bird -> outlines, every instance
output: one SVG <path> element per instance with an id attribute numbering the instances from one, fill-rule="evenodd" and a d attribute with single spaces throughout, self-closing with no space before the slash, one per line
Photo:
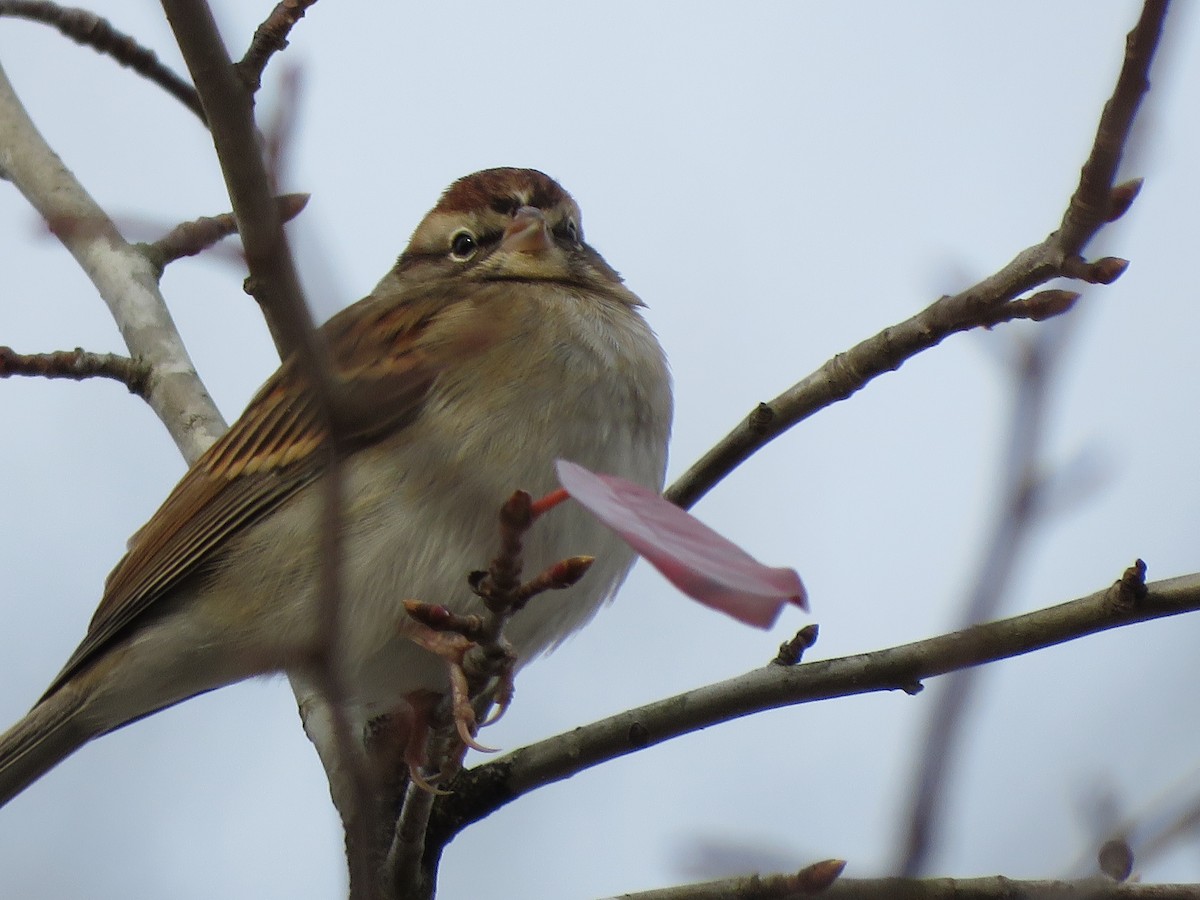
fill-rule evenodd
<path id="1" fill-rule="evenodd" d="M 579 205 L 554 179 L 535 169 L 494 167 L 455 180 L 420 222 L 393 266 L 369 295 L 336 314 L 320 328 L 332 375 L 356 411 L 338 437 L 343 494 L 336 645 L 329 655 L 345 707 L 359 723 L 404 707 L 410 698 L 448 692 L 446 664 L 419 641 L 403 602 L 410 598 L 466 613 L 483 609 L 467 587 L 467 574 L 484 566 L 497 550 L 496 510 L 518 488 L 540 497 L 556 488 L 554 461 L 561 458 L 661 490 L 673 407 L 670 375 L 661 345 L 642 315 L 644 304 L 584 238 Z M 81 643 L 31 710 L 0 737 L 0 807 L 90 740 L 205 692 L 253 677 L 281 673 L 309 679 L 322 632 L 320 577 L 322 482 L 329 468 L 324 419 L 298 359 L 290 356 L 264 384 L 232 427 L 195 462 L 152 517 L 129 541 L 127 551 L 106 580 L 102 598 Z M 535 572 L 574 554 L 597 559 L 583 580 L 564 594 L 535 596 L 505 627 L 519 666 L 554 647 L 586 623 L 620 585 L 633 561 L 632 551 L 576 504 L 564 504 L 525 536 L 524 567 Z"/>

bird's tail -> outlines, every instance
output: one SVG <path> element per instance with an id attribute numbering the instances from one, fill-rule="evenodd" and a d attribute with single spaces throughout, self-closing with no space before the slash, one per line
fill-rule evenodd
<path id="1" fill-rule="evenodd" d="M 63 687 L 44 698 L 22 719 L 0 737 L 0 808 L 85 743 L 93 736 L 80 720 L 80 712 L 86 700 L 86 694 L 69 685 Z"/>

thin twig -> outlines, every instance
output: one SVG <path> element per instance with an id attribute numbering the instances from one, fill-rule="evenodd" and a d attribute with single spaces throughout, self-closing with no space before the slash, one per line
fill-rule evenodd
<path id="1" fill-rule="evenodd" d="M 308 9 L 315 4 L 316 0 L 280 0 L 267 18 L 256 30 L 250 45 L 241 61 L 235 65 L 239 75 L 252 93 L 257 92 L 261 86 L 262 75 L 271 56 L 287 47 L 287 38 L 291 30 L 305 14 Z"/>
<path id="2" fill-rule="evenodd" d="M 454 792 L 438 800 L 428 840 L 430 853 L 467 825 L 488 815 L 526 793 L 616 758 L 700 729 L 765 710 L 858 694 L 888 691 L 919 692 L 926 678 L 1025 654 L 1077 638 L 1134 623 L 1200 610 L 1200 573 L 1147 585 L 1143 584 L 1144 565 L 1140 561 L 1112 586 L 1086 597 L 1046 609 L 885 650 L 787 667 L 772 664 L 735 678 L 649 704 L 522 748 L 500 759 L 461 773 L 448 787 Z"/>
<path id="3" fill-rule="evenodd" d="M 174 71 L 160 61 L 154 51 L 141 45 L 131 36 L 117 29 L 107 20 L 86 9 L 61 6 L 48 0 L 0 0 L 0 16 L 27 19 L 52 26 L 65 36 L 79 44 L 86 46 L 128 68 L 160 87 L 177 99 L 206 125 L 207 121 L 194 87 Z"/>
<path id="4" fill-rule="evenodd" d="M 1040 322 L 1062 315 L 1074 308 L 1081 296 L 1078 292 L 1055 289 L 1048 289 L 1024 298 L 1018 298 L 993 311 L 980 317 L 978 324 L 984 327 L 990 327 L 1005 322 L 1023 319 L 1031 321 Z"/>
<path id="5" fill-rule="evenodd" d="M 515 658 L 503 632 L 514 614 L 521 610 L 531 598 L 547 591 L 566 589 L 582 579 L 594 561 L 592 557 L 572 557 L 551 565 L 528 581 L 521 582 L 523 544 L 527 532 L 551 505 L 533 501 L 528 492 L 517 490 L 502 506 L 499 513 L 499 551 L 486 570 L 473 573 L 467 578 L 474 593 L 484 602 L 484 614 L 458 615 L 441 606 L 411 601 L 405 603 L 410 616 L 426 629 L 455 636 L 467 648 L 462 655 L 461 674 L 465 687 L 450 692 L 451 723 L 433 730 L 429 739 L 428 767 L 445 778 L 455 774 L 461 765 L 461 753 L 471 736 L 463 733 L 463 717 L 470 716 L 470 726 L 495 702 L 500 711 L 488 721 L 496 721 L 511 701 Z M 402 898 L 433 897 L 439 854 L 427 855 L 425 840 L 435 797 L 428 787 L 410 780 L 384 864 L 391 883 Z"/>
<path id="6" fill-rule="evenodd" d="M 866 879 L 840 878 L 825 890 L 814 891 L 805 887 L 791 887 L 786 880 L 795 876 L 775 875 L 771 876 L 752 876 L 622 895 L 608 900 L 728 900 L 735 897 L 739 900 L 919 900 L 1084 900 L 1200 900 L 1200 884 L 1146 884 L 1117 882 L 1104 878 L 1091 878 L 1073 881 L 1021 880 L 1000 876 L 969 878 L 942 878 L 920 879 L 890 878 Z"/>
<path id="7" fill-rule="evenodd" d="M 1088 263 L 1078 256 L 1103 225 L 1118 218 L 1129 208 L 1140 182 L 1113 185 L 1122 150 L 1129 137 L 1134 115 L 1148 86 L 1148 72 L 1158 43 L 1168 0 L 1147 0 L 1142 16 L 1128 40 L 1125 61 L 1112 96 L 1104 108 L 1091 151 L 1058 230 L 1039 243 L 1025 249 L 993 275 L 955 295 L 940 298 L 916 316 L 884 330 L 834 358 L 769 403 L 762 403 L 692 466 L 665 493 L 666 498 L 687 509 L 753 453 L 795 425 L 829 405 L 848 398 L 878 376 L 898 368 L 911 357 L 934 346 L 951 334 L 1016 318 L 1026 318 L 1034 298 L 1019 302 L 1020 295 L 1056 277 L 1076 278 L 1092 283 L 1109 283 L 1123 272 L 1127 261 L 1110 257 Z"/>
<path id="8" fill-rule="evenodd" d="M 200 217 L 177 226 L 160 239 L 141 246 L 152 263 L 161 271 L 170 263 L 185 257 L 197 255 L 227 237 L 237 233 L 238 229 L 236 218 L 231 212 L 210 217 Z M 311 195 L 304 193 L 294 193 L 277 197 L 280 219 L 285 222 L 295 218 L 305 207 Z"/>
<path id="9" fill-rule="evenodd" d="M 133 394 L 145 397 L 149 382 L 150 368 L 128 357 L 117 354 L 88 352 L 80 348 L 68 351 L 32 354 L 21 354 L 6 346 L 0 346 L 0 378 L 18 375 L 77 380 L 82 380 L 99 377 L 119 381 Z"/>
<path id="10" fill-rule="evenodd" d="M 1170 0 L 1146 0 L 1137 23 L 1127 36 L 1124 60 L 1113 93 L 1103 109 L 1090 153 L 1081 170 L 1079 183 L 1064 214 L 1060 228 L 1054 237 L 1061 251 L 1069 258 L 1080 254 L 1103 224 L 1119 217 L 1129 205 L 1124 194 L 1113 192 L 1113 185 L 1140 103 L 1150 87 L 1149 72 L 1160 41 Z M 1135 196 L 1139 184 L 1130 186 Z"/>

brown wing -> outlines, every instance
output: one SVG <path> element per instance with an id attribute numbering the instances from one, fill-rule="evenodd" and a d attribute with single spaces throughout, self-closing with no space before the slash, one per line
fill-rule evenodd
<path id="1" fill-rule="evenodd" d="M 104 596 L 90 624 L 87 635 L 47 691 L 49 696 L 185 577 L 205 562 L 235 533 L 263 517 L 322 474 L 326 456 L 320 449 L 326 433 L 310 392 L 304 389 L 297 367 L 288 361 L 269 379 L 228 432 L 205 453 L 186 474 L 150 521 L 132 537 L 128 551 L 107 579 Z M 322 328 L 333 367 L 350 398 L 365 398 L 352 421 L 353 434 L 341 436 L 359 445 L 375 442 L 405 426 L 417 413 L 426 394 L 448 356 L 445 344 L 438 353 L 429 351 L 427 338 L 441 313 L 450 307 L 443 297 L 431 295 L 398 302 L 393 298 L 371 296 L 338 314 Z"/>

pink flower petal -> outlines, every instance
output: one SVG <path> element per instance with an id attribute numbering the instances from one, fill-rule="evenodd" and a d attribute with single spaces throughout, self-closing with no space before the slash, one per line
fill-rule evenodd
<path id="1" fill-rule="evenodd" d="M 698 601 L 750 625 L 769 629 L 787 602 L 807 609 L 807 595 L 798 574 L 791 568 L 766 567 L 731 542 L 651 490 L 616 476 L 598 474 L 565 459 L 556 461 L 558 479 L 569 494 L 615 532 L 683 592 Z"/>

